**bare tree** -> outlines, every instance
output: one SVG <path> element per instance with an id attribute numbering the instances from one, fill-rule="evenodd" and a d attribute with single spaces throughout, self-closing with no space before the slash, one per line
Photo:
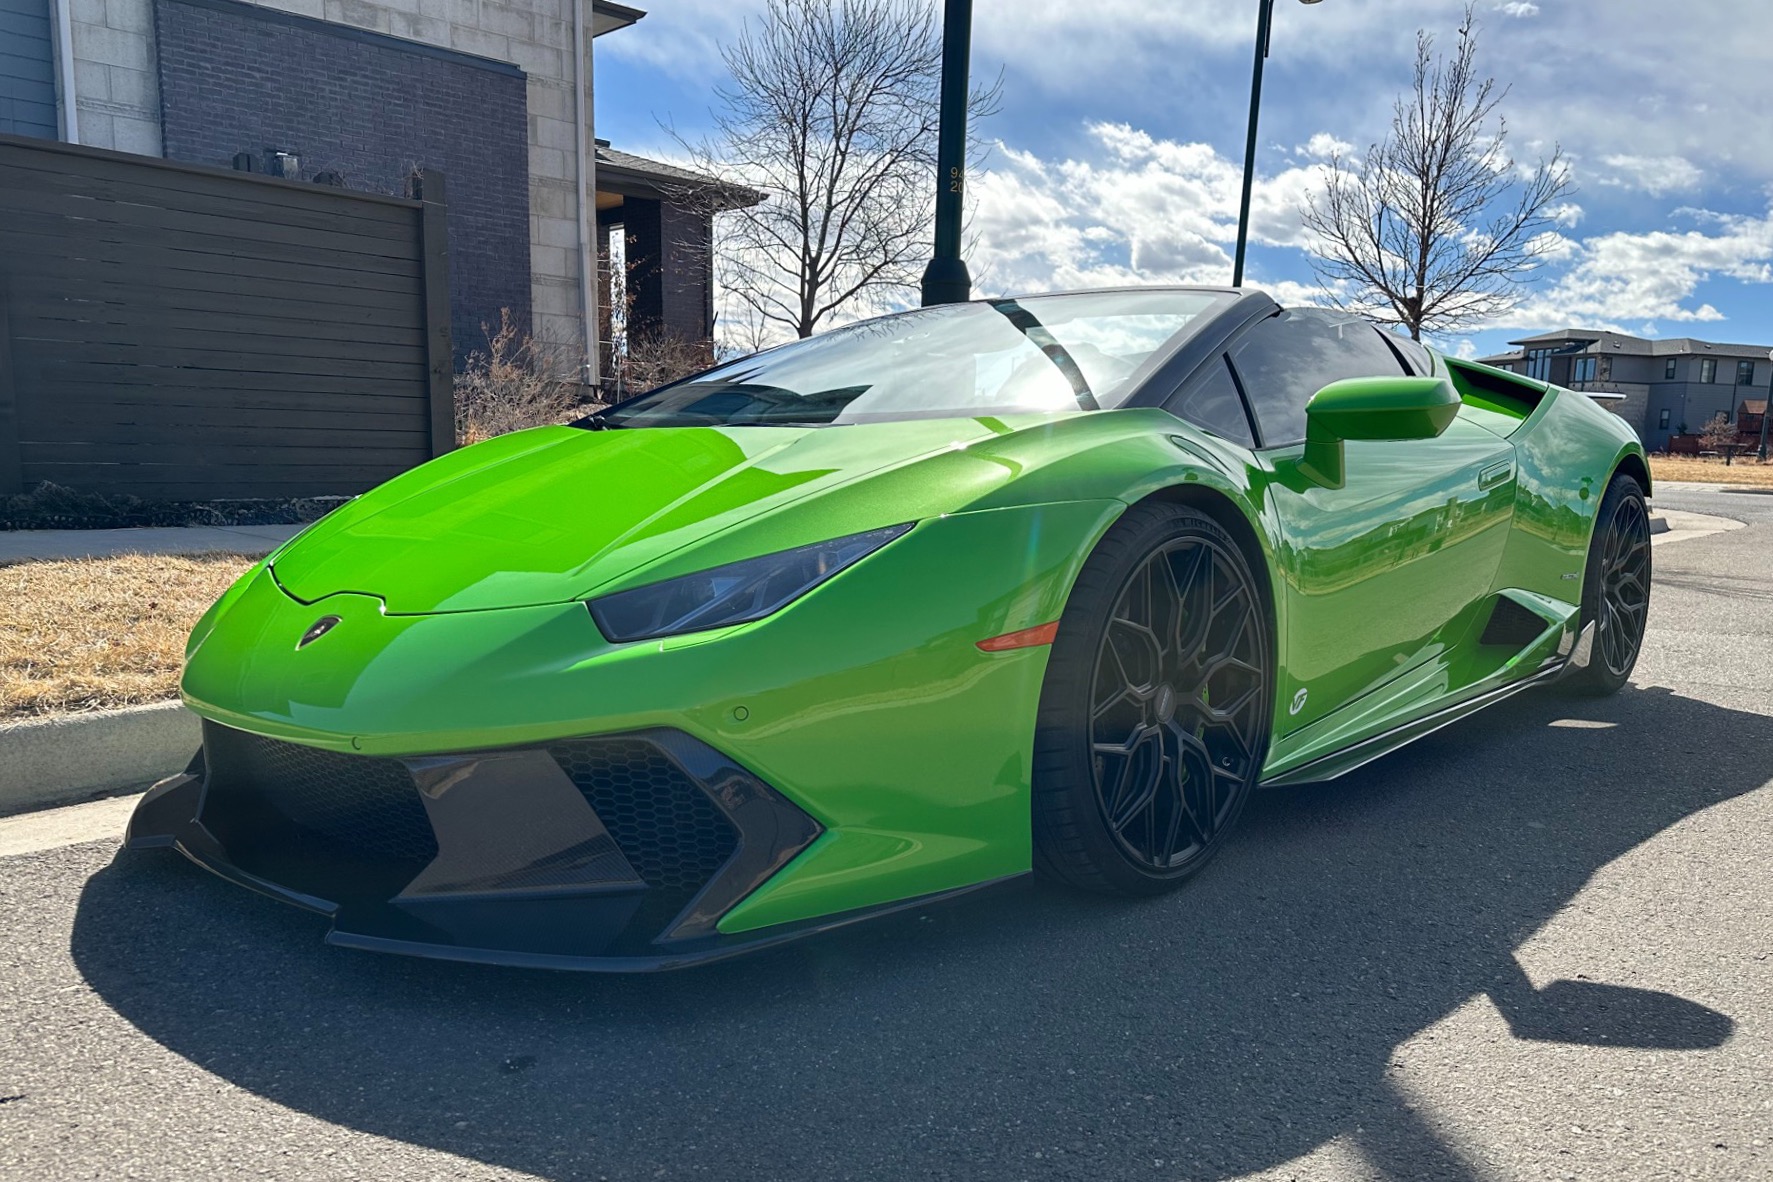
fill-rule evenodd
<path id="1" fill-rule="evenodd" d="M 1559 148 L 1529 171 L 1518 167 L 1506 151 L 1507 123 L 1497 110 L 1508 90 L 1477 71 L 1477 28 L 1473 7 L 1467 6 L 1452 56 L 1436 55 L 1432 35 L 1419 31 L 1412 90 L 1396 101 L 1389 134 L 1357 161 L 1334 155 L 1322 193 L 1311 196 L 1303 221 L 1320 239 L 1312 265 L 1331 297 L 1339 306 L 1407 327 L 1412 337 L 1463 330 L 1506 313 L 1519 303 L 1518 282 L 1541 263 L 1559 200 L 1569 192 L 1570 181 Z"/>
<path id="2" fill-rule="evenodd" d="M 767 195 L 762 203 L 733 210 L 719 219 L 716 255 L 719 282 L 755 321 L 751 334 L 810 336 L 831 314 L 853 307 L 870 311 L 894 295 L 914 290 L 930 250 L 941 48 L 937 26 L 928 0 L 768 0 L 764 13 L 722 52 L 733 83 L 721 89 L 713 139 L 686 147 L 701 171 Z M 973 94 L 970 113 L 975 119 L 995 110 L 997 86 Z"/>
<path id="3" fill-rule="evenodd" d="M 1727 466 L 1731 461 L 1739 443 L 1739 433 L 1736 424 L 1732 422 L 1727 413 L 1720 411 L 1704 427 L 1700 436 L 1701 446 L 1707 450 L 1724 454 Z"/>

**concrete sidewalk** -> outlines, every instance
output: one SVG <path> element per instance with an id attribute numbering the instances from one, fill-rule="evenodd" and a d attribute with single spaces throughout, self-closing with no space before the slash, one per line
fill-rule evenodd
<path id="1" fill-rule="evenodd" d="M 0 531 L 0 564 L 25 561 L 106 557 L 129 553 L 154 554 L 194 554 L 219 551 L 256 556 L 264 555 L 306 527 L 305 523 L 284 525 L 111 529 L 107 530 L 54 530 Z"/>

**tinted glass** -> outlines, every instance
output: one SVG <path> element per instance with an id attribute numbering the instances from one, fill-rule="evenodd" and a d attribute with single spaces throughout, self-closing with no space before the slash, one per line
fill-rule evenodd
<path id="1" fill-rule="evenodd" d="M 1223 357 L 1218 357 L 1211 362 L 1165 405 L 1171 413 L 1224 439 L 1252 449 L 1255 445 L 1241 396 Z"/>
<path id="2" fill-rule="evenodd" d="M 694 378 L 649 393 L 606 412 L 599 421 L 615 427 L 840 424 L 910 418 L 1075 410 L 1120 406 L 1134 393 L 1155 362 L 1208 322 L 1232 296 L 1200 292 L 1155 290 L 996 300 L 928 308 L 846 326 L 728 364 Z"/>
<path id="3" fill-rule="evenodd" d="M 1402 376 L 1403 371 L 1396 357 L 1374 327 L 1363 319 L 1315 309 L 1297 309 L 1284 312 L 1255 326 L 1230 355 L 1255 414 L 1264 447 L 1298 443 L 1305 438 L 1307 401 L 1320 389 L 1334 381 L 1371 376 Z"/>

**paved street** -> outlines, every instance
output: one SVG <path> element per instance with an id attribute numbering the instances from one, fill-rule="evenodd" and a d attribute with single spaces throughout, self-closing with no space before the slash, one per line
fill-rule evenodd
<path id="1" fill-rule="evenodd" d="M 1225 857 L 1182 894 L 1143 903 L 1109 902 L 1027 885 L 712 969 L 645 980 L 563 976 L 406 961 L 322 947 L 320 921 L 229 887 L 170 855 L 118 856 L 114 838 L 0 856 L 0 1178 L 207 1179 L 860 1179 L 1554 1179 L 1773 1179 L 1773 497 L 1679 489 L 1659 494 L 1659 505 L 1749 521 L 1749 528 L 1659 544 L 1651 634 L 1634 686 L 1612 700 L 1521 697 L 1331 785 L 1262 794 Z"/>

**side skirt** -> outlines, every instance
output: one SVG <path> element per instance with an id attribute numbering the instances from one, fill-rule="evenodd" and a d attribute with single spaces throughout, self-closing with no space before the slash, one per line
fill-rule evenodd
<path id="1" fill-rule="evenodd" d="M 1261 781 L 1259 787 L 1284 787 L 1332 780 L 1357 769 L 1409 743 L 1522 691 L 1555 680 L 1565 672 L 1569 662 L 1562 658 L 1554 658 L 1533 675 L 1493 689 L 1361 741 Z"/>

